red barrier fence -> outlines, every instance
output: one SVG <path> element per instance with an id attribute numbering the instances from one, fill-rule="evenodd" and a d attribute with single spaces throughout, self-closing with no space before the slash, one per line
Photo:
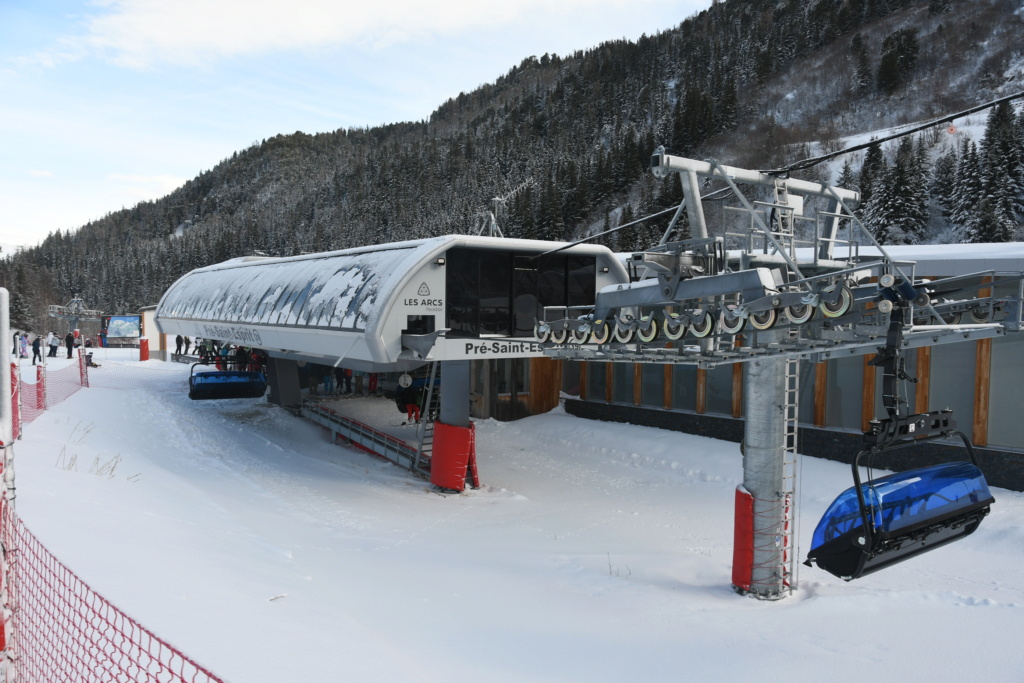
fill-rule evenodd
<path id="1" fill-rule="evenodd" d="M 59 681 L 82 683 L 93 681 L 128 683 L 203 683 L 223 681 L 112 605 L 46 550 L 14 513 L 5 500 L 1 510 L 3 541 L 8 572 L 7 590 L 12 612 L 5 625 L 8 659 L 8 680 L 29 683 L 53 683 Z"/>
<path id="2" fill-rule="evenodd" d="M 111 604 L 56 558 L 36 539 L 15 514 L 12 502 L 14 487 L 11 445 L 0 444 L 0 596 L 3 620 L 0 630 L 0 680 L 24 683 L 223 683 L 223 681 Z M 19 438 L 22 422 L 30 422 L 48 407 L 59 403 L 90 383 L 84 357 L 77 363 L 52 372 L 38 365 L 34 383 L 20 379 L 17 365 L 12 363 L 11 385 L 14 438 Z M 139 373 L 124 371 L 107 373 L 110 386 L 125 386 L 157 378 L 165 373 Z"/>
<path id="3" fill-rule="evenodd" d="M 88 376 L 84 358 L 80 357 L 77 364 L 67 366 L 57 370 L 48 370 L 45 365 L 35 365 L 35 382 L 30 382 L 20 375 L 18 366 L 12 363 L 12 383 L 16 392 L 13 399 L 13 403 L 17 412 L 20 402 L 20 414 L 15 413 L 15 439 L 20 431 L 20 425 L 29 423 L 41 415 L 46 409 L 63 401 L 80 389 L 88 386 Z"/>

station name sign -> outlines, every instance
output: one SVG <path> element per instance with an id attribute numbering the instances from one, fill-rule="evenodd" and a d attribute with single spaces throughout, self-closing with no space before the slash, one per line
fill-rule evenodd
<path id="1" fill-rule="evenodd" d="M 260 345 L 262 342 L 261 336 L 258 331 L 241 327 L 217 325 L 209 325 L 203 325 L 203 333 L 205 338 L 212 339 L 227 343 Z"/>
<path id="2" fill-rule="evenodd" d="M 503 338 L 499 339 L 447 339 L 445 347 L 444 358 L 448 360 L 465 359 L 512 358 L 541 357 L 545 355 L 541 344 L 537 341 L 518 339 Z"/>

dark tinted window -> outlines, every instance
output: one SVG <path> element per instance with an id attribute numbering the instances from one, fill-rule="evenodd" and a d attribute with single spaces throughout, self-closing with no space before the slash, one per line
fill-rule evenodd
<path id="1" fill-rule="evenodd" d="M 540 318 L 541 312 L 538 302 L 538 277 L 539 273 L 537 260 L 526 256 L 513 256 L 513 336 L 532 336 L 535 321 Z"/>
<path id="2" fill-rule="evenodd" d="M 511 255 L 507 252 L 489 252 L 479 252 L 479 270 L 480 274 L 479 293 L 479 330 L 481 334 L 509 335 L 511 319 Z"/>
<path id="3" fill-rule="evenodd" d="M 448 251 L 446 263 L 447 323 L 452 336 L 478 334 L 479 288 L 479 254 L 465 249 L 453 249 Z"/>
<path id="4" fill-rule="evenodd" d="M 595 257 L 571 256 L 567 258 L 568 274 L 568 306 L 592 306 L 595 302 L 596 262 Z"/>
<path id="5" fill-rule="evenodd" d="M 457 247 L 446 253 L 446 288 L 447 292 L 446 321 L 451 336 L 488 334 L 495 335 L 532 336 L 535 320 L 542 316 L 544 306 L 591 306 L 594 302 L 594 287 L 596 275 L 595 258 L 554 254 L 539 258 L 502 251 L 478 250 Z"/>

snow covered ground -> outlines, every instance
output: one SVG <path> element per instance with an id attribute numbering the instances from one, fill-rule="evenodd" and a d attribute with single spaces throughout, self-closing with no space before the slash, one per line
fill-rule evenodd
<path id="1" fill-rule="evenodd" d="M 80 391 L 27 426 L 16 447 L 17 513 L 49 549 L 106 598 L 231 683 L 367 681 L 893 681 L 956 680 L 1019 681 L 1024 679 L 1024 495 L 996 488 L 994 510 L 973 537 L 852 583 L 801 565 L 798 592 L 771 604 L 739 596 L 730 591 L 734 489 L 743 476 L 737 445 L 653 428 L 581 420 L 558 410 L 512 423 L 477 422 L 481 489 L 451 496 L 433 494 L 425 480 L 356 450 L 330 444 L 322 429 L 261 400 L 190 402 L 185 393 L 188 365 L 130 360 L 132 351 L 98 350 L 92 388 Z M 836 494 L 851 485 L 848 466 L 803 457 L 800 536 L 802 558 L 818 518 Z M 400 435 L 413 436 L 390 400 L 367 398 L 337 401 L 338 410 Z"/>

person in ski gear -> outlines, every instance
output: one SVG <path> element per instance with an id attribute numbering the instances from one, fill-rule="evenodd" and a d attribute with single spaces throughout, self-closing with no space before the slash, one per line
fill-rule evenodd
<path id="1" fill-rule="evenodd" d="M 61 343 L 60 337 L 55 332 L 50 332 L 47 339 L 49 350 L 48 357 L 57 358 L 57 352 Z"/>
<path id="2" fill-rule="evenodd" d="M 182 355 L 182 349 L 184 341 L 182 335 L 178 334 L 175 339 L 175 355 Z"/>
<path id="3" fill-rule="evenodd" d="M 75 343 L 75 338 L 72 332 L 69 331 L 65 337 L 65 345 L 67 349 L 67 358 L 70 359 L 73 357 L 73 351 Z"/>
<path id="4" fill-rule="evenodd" d="M 33 353 L 32 358 L 32 365 L 36 365 L 37 358 L 40 363 L 42 363 L 41 347 L 42 343 L 42 338 L 38 335 L 36 335 L 32 343 L 32 349 Z"/>

